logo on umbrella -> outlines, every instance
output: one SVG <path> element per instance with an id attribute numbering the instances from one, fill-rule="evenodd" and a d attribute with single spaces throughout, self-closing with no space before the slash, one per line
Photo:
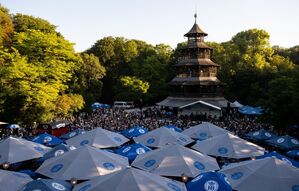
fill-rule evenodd
<path id="1" fill-rule="evenodd" d="M 105 162 L 103 165 L 103 167 L 107 169 L 108 170 L 114 170 L 115 169 L 115 165 L 113 165 L 113 164 L 109 162 Z"/>
<path id="2" fill-rule="evenodd" d="M 151 138 L 146 141 L 148 142 L 146 143 L 151 144 L 155 142 L 155 139 L 153 138 Z"/>
<path id="3" fill-rule="evenodd" d="M 118 142 L 121 142 L 122 140 L 122 139 L 118 137 L 114 137 L 114 140 Z"/>
<path id="4" fill-rule="evenodd" d="M 80 142 L 80 145 L 83 146 L 89 143 L 89 141 L 88 140 L 84 140 Z"/>
<path id="5" fill-rule="evenodd" d="M 174 191 L 181 191 L 181 189 L 179 187 L 172 183 L 169 183 L 167 184 L 169 188 L 170 188 Z"/>
<path id="6" fill-rule="evenodd" d="M 228 151 L 228 149 L 224 147 L 220 147 L 218 150 L 219 153 L 222 154 L 226 154 Z"/>
<path id="7" fill-rule="evenodd" d="M 280 138 L 276 141 L 279 143 L 285 142 L 284 141 L 285 139 L 284 138 Z"/>
<path id="8" fill-rule="evenodd" d="M 243 173 L 241 172 L 237 172 L 231 175 L 232 180 L 233 179 L 236 180 L 240 179 L 243 175 Z"/>
<path id="9" fill-rule="evenodd" d="M 199 170 L 204 170 L 205 168 L 205 166 L 201 163 L 197 161 L 195 162 L 194 163 L 194 167 L 195 167 Z"/>
<path id="10" fill-rule="evenodd" d="M 41 147 L 35 146 L 37 147 L 34 147 L 35 150 L 40 151 L 41 151 L 41 152 L 45 150 Z"/>
<path id="11" fill-rule="evenodd" d="M 216 181 L 212 180 L 208 180 L 204 185 L 204 189 L 207 191 L 217 191 L 219 187 L 219 185 Z"/>
<path id="12" fill-rule="evenodd" d="M 51 184 L 52 187 L 58 190 L 63 191 L 67 189 L 62 185 L 58 183 L 54 182 Z"/>
<path id="13" fill-rule="evenodd" d="M 55 156 L 59 156 L 64 154 L 64 150 L 61 149 L 57 150 L 54 154 Z"/>
<path id="14" fill-rule="evenodd" d="M 145 162 L 144 166 L 146 167 L 150 167 L 154 165 L 156 162 L 156 160 L 147 160 L 149 161 Z"/>
<path id="15" fill-rule="evenodd" d="M 50 172 L 55 173 L 61 170 L 62 169 L 64 165 L 62 164 L 57 164 L 53 166 L 50 170 Z"/>
<path id="16" fill-rule="evenodd" d="M 145 150 L 142 148 L 138 148 L 137 147 L 136 152 L 138 155 L 141 154 L 145 153 Z"/>

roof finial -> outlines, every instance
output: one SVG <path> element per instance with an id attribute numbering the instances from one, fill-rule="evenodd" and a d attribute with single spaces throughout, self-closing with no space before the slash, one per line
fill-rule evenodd
<path id="1" fill-rule="evenodd" d="M 195 25 L 197 22 L 197 5 L 195 8 L 195 12 L 194 16 L 195 20 Z"/>

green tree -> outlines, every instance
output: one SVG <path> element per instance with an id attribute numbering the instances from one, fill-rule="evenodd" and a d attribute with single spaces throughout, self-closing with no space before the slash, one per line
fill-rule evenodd
<path id="1" fill-rule="evenodd" d="M 134 101 L 136 102 L 143 98 L 147 92 L 147 91 L 149 87 L 150 86 L 148 82 L 143 81 L 134 76 L 125 76 L 121 77 L 118 83 L 119 84 L 115 86 L 116 95 L 116 99 L 128 101 Z"/>
<path id="2" fill-rule="evenodd" d="M 76 65 L 74 69 L 74 74 L 70 83 L 70 87 L 69 91 L 82 95 L 84 99 L 86 104 L 86 108 L 88 109 L 91 104 L 96 101 L 98 101 L 101 96 L 102 88 L 103 84 L 100 80 L 105 76 L 106 72 L 105 68 L 100 64 L 98 57 L 97 57 L 92 54 L 88 54 L 84 53 L 80 55 L 81 59 Z"/>
<path id="3" fill-rule="evenodd" d="M 56 31 L 56 26 L 55 26 L 51 24 L 46 20 L 27 15 L 19 14 L 19 13 L 13 16 L 13 21 L 15 32 L 26 32 L 29 30 L 37 30 L 44 33 L 55 33 L 59 34 Z"/>
<path id="4" fill-rule="evenodd" d="M 9 11 L 0 5 L 0 46 L 2 45 L 6 46 L 10 44 L 11 37 L 14 29 L 13 30 L 13 25 L 12 20 L 9 14 Z"/>

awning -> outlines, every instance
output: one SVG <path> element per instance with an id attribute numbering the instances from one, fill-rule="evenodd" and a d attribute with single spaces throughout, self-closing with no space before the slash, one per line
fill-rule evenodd
<path id="1" fill-rule="evenodd" d="M 167 98 L 156 104 L 160 106 L 175 107 L 181 109 L 197 104 L 202 104 L 206 106 L 210 107 L 214 109 L 221 110 L 221 108 L 227 107 L 227 105 L 228 101 L 224 98 L 223 97 L 207 98 L 193 98 L 167 97 Z"/>

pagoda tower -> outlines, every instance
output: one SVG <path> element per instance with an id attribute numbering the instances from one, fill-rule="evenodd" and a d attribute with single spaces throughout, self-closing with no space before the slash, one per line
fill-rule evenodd
<path id="1" fill-rule="evenodd" d="M 177 64 L 175 66 L 176 75 L 169 84 L 171 88 L 170 96 L 189 97 L 214 97 L 221 96 L 221 87 L 223 84 L 218 80 L 217 76 L 217 72 L 219 65 L 215 63 L 210 59 L 211 53 L 213 49 L 204 43 L 204 39 L 208 34 L 203 31 L 198 25 L 196 20 L 197 16 L 195 13 L 195 22 L 189 32 L 183 35 L 188 38 L 187 45 L 180 50 L 182 55 L 179 59 Z"/>
<path id="2" fill-rule="evenodd" d="M 213 49 L 206 44 L 205 45 L 204 39 L 208 34 L 203 31 L 198 25 L 196 20 L 197 16 L 195 13 L 195 22 L 189 32 L 183 35 L 188 38 L 186 45 L 179 50 L 182 56 L 179 58 L 177 64 L 174 65 L 176 73 L 176 76 L 169 82 L 170 88 L 170 94 L 168 97 L 156 104 L 160 106 L 174 108 L 178 115 L 195 114 L 201 115 L 202 114 L 220 117 L 224 108 L 231 104 L 222 95 L 222 88 L 224 84 L 217 77 L 217 72 L 219 65 L 213 62 L 210 57 Z"/>

